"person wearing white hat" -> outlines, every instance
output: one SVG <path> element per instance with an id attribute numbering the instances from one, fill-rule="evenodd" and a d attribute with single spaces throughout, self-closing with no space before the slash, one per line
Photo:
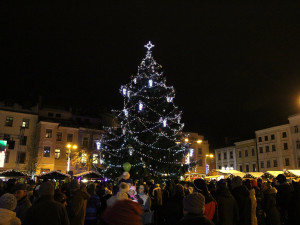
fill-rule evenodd
<path id="1" fill-rule="evenodd" d="M 16 213 L 14 211 L 17 205 L 17 200 L 15 196 L 11 194 L 7 193 L 3 195 L 2 195 L 0 199 L 0 224 L 3 225 L 21 225 L 21 223 L 20 219 L 16 217 Z"/>

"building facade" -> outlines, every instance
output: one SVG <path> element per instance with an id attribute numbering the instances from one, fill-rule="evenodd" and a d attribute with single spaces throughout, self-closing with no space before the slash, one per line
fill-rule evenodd
<path id="1" fill-rule="evenodd" d="M 235 146 L 230 146 L 228 147 L 227 147 L 215 149 L 216 168 L 217 169 L 232 169 L 236 170 L 236 155 Z"/>
<path id="2" fill-rule="evenodd" d="M 261 130 L 255 131 L 257 144 L 258 164 L 260 172 L 264 172 L 270 170 L 286 170 L 295 168 L 295 163 L 293 147 L 291 139 L 291 133 L 290 124 L 273 127 Z"/>
<path id="3" fill-rule="evenodd" d="M 289 120 L 290 129 L 291 141 L 294 152 L 293 150 L 294 157 L 294 161 L 295 169 L 297 168 L 298 170 L 300 167 L 300 114 L 295 115 L 291 116 L 287 119 Z"/>
<path id="4" fill-rule="evenodd" d="M 7 140 L 7 146 L 5 152 L 4 165 L 0 170 L 5 170 L 12 169 L 19 170 L 24 172 L 28 172 L 28 163 L 31 159 L 31 157 L 34 145 L 33 145 L 36 132 L 36 126 L 38 119 L 38 106 L 29 107 L 25 107 L 15 103 L 8 103 L 0 102 L 0 140 Z"/>
<path id="5" fill-rule="evenodd" d="M 256 139 L 252 139 L 243 141 L 237 142 L 235 142 L 236 154 L 236 160 L 237 170 L 241 171 L 242 172 L 257 172 L 258 170 L 258 158 L 256 144 Z"/>

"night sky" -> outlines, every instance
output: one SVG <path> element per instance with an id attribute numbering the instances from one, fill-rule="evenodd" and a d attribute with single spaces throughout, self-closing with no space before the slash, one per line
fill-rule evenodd
<path id="1" fill-rule="evenodd" d="M 121 85 L 129 82 L 131 74 L 136 74 L 138 65 L 145 54 L 146 50 L 143 46 L 150 40 L 155 44 L 153 55 L 157 62 L 161 64 L 167 77 L 167 85 L 174 85 L 176 92 L 175 102 L 183 112 L 183 119 L 186 131 L 198 132 L 208 139 L 212 147 L 222 146 L 226 136 L 235 141 L 254 137 L 254 130 L 287 123 L 287 116 L 300 112 L 300 5 L 295 1 L 248 1 L 248 5 L 240 1 L 185 1 L 173 1 L 169 3 L 149 1 L 93 1 L 86 3 L 82 1 L 67 1 L 63 4 L 48 3 L 43 5 L 28 1 L 15 3 L 8 1 L 0 2 L 2 26 L 0 47 L 2 90 L 1 99 L 13 98 L 21 100 L 36 100 L 38 95 L 42 95 L 46 102 L 53 104 L 71 105 L 89 110 L 104 109 L 121 109 L 123 104 L 119 89 Z"/>

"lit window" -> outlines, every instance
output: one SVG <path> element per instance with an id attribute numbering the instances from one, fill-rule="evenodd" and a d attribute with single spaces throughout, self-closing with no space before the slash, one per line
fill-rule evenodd
<path id="1" fill-rule="evenodd" d="M 86 153 L 82 153 L 81 158 L 81 163 L 87 163 L 87 154 Z"/>
<path id="2" fill-rule="evenodd" d="M 13 125 L 13 117 L 6 117 L 5 126 L 7 126 L 12 127 Z"/>
<path id="3" fill-rule="evenodd" d="M 93 154 L 93 164 L 98 164 L 98 160 L 99 162 L 98 158 L 98 154 Z"/>
<path id="4" fill-rule="evenodd" d="M 60 159 L 61 150 L 59 149 L 55 149 L 55 159 Z"/>
<path id="5" fill-rule="evenodd" d="M 44 146 L 43 155 L 43 157 L 50 157 L 50 146 Z"/>
<path id="6" fill-rule="evenodd" d="M 46 132 L 45 137 L 48 138 L 52 138 L 52 129 L 46 129 Z"/>
<path id="7" fill-rule="evenodd" d="M 24 128 L 29 128 L 29 119 L 23 119 L 22 126 Z"/>

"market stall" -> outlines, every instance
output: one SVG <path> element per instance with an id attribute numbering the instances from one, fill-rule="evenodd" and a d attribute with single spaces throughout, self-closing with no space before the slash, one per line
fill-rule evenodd
<path id="1" fill-rule="evenodd" d="M 6 178 L 4 179 L 15 178 L 25 177 L 29 176 L 25 173 L 20 171 L 15 170 L 11 169 L 13 170 L 8 170 L 1 172 L 0 173 L 0 178 Z"/>
<path id="2" fill-rule="evenodd" d="M 77 178 L 77 179 L 79 178 L 81 180 L 102 180 L 103 178 L 103 177 L 99 172 L 93 171 L 85 171 L 87 172 L 83 172 L 75 175 L 73 176 Z"/>
<path id="3" fill-rule="evenodd" d="M 250 172 L 246 173 L 246 175 L 242 178 L 247 179 L 254 179 L 261 178 L 262 177 L 264 173 L 262 172 Z"/>
<path id="4" fill-rule="evenodd" d="M 39 179 L 56 180 L 63 180 L 67 178 L 71 178 L 72 177 L 68 174 L 65 174 L 55 170 L 54 169 L 53 171 L 42 173 L 38 175 L 35 176 Z"/>
<path id="5" fill-rule="evenodd" d="M 282 171 L 266 171 L 262 176 L 263 179 L 271 179 L 275 178 L 280 174 L 284 174 L 284 172 Z"/>

